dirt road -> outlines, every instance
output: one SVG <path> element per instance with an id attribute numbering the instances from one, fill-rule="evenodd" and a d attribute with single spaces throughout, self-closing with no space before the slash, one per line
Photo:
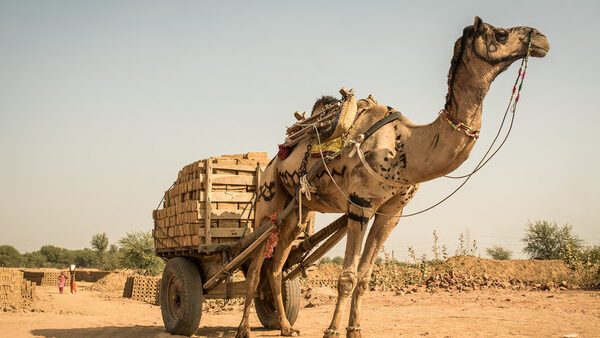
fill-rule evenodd
<path id="1" fill-rule="evenodd" d="M 432 294 L 422 292 L 413 294 L 397 296 L 392 292 L 370 292 L 363 305 L 363 337 L 413 337 L 420 336 L 443 337 L 495 337 L 502 336 L 525 337 L 561 337 L 574 333 L 581 337 L 600 337 L 600 291 L 530 292 L 489 290 L 458 293 L 443 292 Z M 67 294 L 60 295 L 54 288 L 42 287 L 38 289 L 40 300 L 34 307 L 35 312 L 0 312 L 0 337 L 7 337 L 153 337 L 173 337 L 164 331 L 159 307 L 104 294 L 84 290 L 75 295 Z M 203 315 L 200 328 L 196 334 L 200 337 L 232 337 L 241 315 L 241 306 L 235 305 L 233 310 Z M 333 308 L 333 303 L 314 307 L 302 308 L 296 326 L 304 337 L 321 337 L 323 331 L 328 325 Z M 276 337 L 280 332 L 263 330 L 254 312 L 251 317 L 252 332 L 254 337 Z"/>

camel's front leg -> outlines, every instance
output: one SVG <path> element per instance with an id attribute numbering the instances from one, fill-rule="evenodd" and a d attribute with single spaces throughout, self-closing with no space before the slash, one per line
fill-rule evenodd
<path id="1" fill-rule="evenodd" d="M 304 230 L 306 223 L 304 222 L 298 225 L 297 209 L 289 215 L 280 226 L 281 231 L 277 245 L 274 252 L 273 259 L 268 276 L 278 316 L 282 336 L 288 336 L 299 335 L 300 331 L 293 329 L 286 316 L 285 313 L 282 295 L 282 270 L 290 252 L 293 240 Z M 304 210 L 302 219 L 305 220 L 307 214 Z"/>
<path id="2" fill-rule="evenodd" d="M 360 323 L 361 305 L 363 296 L 369 289 L 369 284 L 373 265 L 382 247 L 400 219 L 403 208 L 410 200 L 418 188 L 418 186 L 410 186 L 382 205 L 378 210 L 381 214 L 376 215 L 366 240 L 365 247 L 359 263 L 357 276 L 358 284 L 354 291 L 352 299 L 350 317 L 346 335 L 353 338 L 357 337 L 361 337 Z"/>
<path id="3" fill-rule="evenodd" d="M 338 281 L 338 297 L 332 320 L 329 328 L 325 331 L 324 338 L 335 338 L 339 335 L 340 321 L 348 299 L 355 285 L 356 279 L 356 273 L 363 239 L 367 226 L 368 221 L 373 214 L 357 207 L 350 205 L 348 209 L 348 232 L 347 243 L 345 252 L 343 268 Z"/>
<path id="4" fill-rule="evenodd" d="M 363 296 L 369 289 L 369 284 L 373 265 L 386 240 L 389 236 L 399 220 L 399 217 L 394 217 L 377 215 L 374 221 L 366 241 L 364 250 L 359 263 L 357 277 L 357 285 L 353 292 L 348 326 L 346 329 L 346 334 L 347 338 L 354 338 L 361 337 L 360 323 L 361 305 Z M 397 210 L 398 215 L 402 212 Z"/>

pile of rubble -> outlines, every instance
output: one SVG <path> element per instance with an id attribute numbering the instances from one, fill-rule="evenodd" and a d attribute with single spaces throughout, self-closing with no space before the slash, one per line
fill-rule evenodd
<path id="1" fill-rule="evenodd" d="M 460 267 L 466 268 L 459 265 L 457 270 L 453 270 L 451 265 L 445 264 L 437 266 L 428 266 L 426 272 L 415 266 L 400 264 L 391 264 L 381 263 L 374 265 L 369 286 L 370 291 L 395 291 L 399 293 L 450 291 L 469 291 L 496 288 L 500 289 L 538 291 L 562 291 L 580 288 L 576 284 L 557 278 L 564 277 L 564 274 L 556 274 L 552 281 L 540 283 L 541 278 L 535 280 L 529 279 L 523 274 L 513 274 L 504 275 L 488 267 L 490 271 L 495 272 L 493 276 L 488 272 L 471 271 L 466 273 Z M 309 271 L 307 279 L 301 279 L 302 286 L 306 289 L 323 287 L 336 288 L 341 266 L 333 264 L 319 264 Z"/>
<path id="2" fill-rule="evenodd" d="M 557 283 L 551 282 L 541 283 L 537 283 L 526 281 L 519 279 L 511 279 L 505 280 L 491 277 L 486 274 L 479 276 L 474 276 L 461 274 L 451 271 L 448 273 L 433 275 L 427 279 L 423 285 L 427 291 L 431 292 L 442 291 L 469 291 L 496 288 L 514 290 L 543 291 L 556 291 L 554 290 L 565 291 L 571 289 L 577 289 L 578 285 L 571 285 L 564 281 Z M 414 289 L 405 286 L 398 291 L 407 292 Z"/>

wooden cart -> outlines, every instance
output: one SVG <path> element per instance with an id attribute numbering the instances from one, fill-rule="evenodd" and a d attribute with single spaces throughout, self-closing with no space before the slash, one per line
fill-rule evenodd
<path id="1" fill-rule="evenodd" d="M 181 170 L 175 183 L 165 194 L 162 208 L 153 211 L 154 225 L 153 233 L 156 254 L 167 261 L 162 277 L 160 289 L 160 301 L 163 320 L 167 331 L 173 334 L 192 335 L 198 328 L 202 311 L 202 303 L 205 298 L 223 298 L 244 297 L 246 292 L 245 281 L 232 281 L 232 274 L 239 269 L 244 274 L 249 264 L 250 255 L 269 235 L 276 226 L 270 222 L 260 225 L 256 224 L 254 217 L 254 203 L 259 186 L 261 172 L 268 163 L 267 153 L 248 153 L 210 158 L 192 163 Z M 282 289 L 286 315 L 291 324 L 295 323 L 300 307 L 300 286 L 298 276 L 309 266 L 318 260 L 346 234 L 347 217 L 343 216 L 314 234 L 314 215 L 308 219 L 307 232 L 296 241 L 286 263 Z M 278 323 L 270 288 L 263 268 L 259 289 L 254 299 L 257 315 L 264 327 L 276 330 Z M 279 215 L 278 219 L 283 219 L 298 206 L 294 198 Z M 310 170 L 309 178 L 316 170 Z"/>

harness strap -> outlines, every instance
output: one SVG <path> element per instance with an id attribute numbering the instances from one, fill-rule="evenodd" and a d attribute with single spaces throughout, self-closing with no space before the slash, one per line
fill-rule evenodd
<path id="1" fill-rule="evenodd" d="M 384 184 L 398 187 L 405 186 L 407 184 L 400 183 L 395 181 L 389 180 L 385 178 L 373 170 L 366 160 L 363 152 L 360 148 L 360 143 L 355 143 L 355 149 L 358 154 L 360 160 L 367 172 L 374 178 L 380 182 Z M 354 150 L 348 156 L 352 157 Z"/>
<path id="2" fill-rule="evenodd" d="M 349 142 L 354 144 L 354 149 L 349 153 L 349 157 L 353 157 L 356 152 L 360 160 L 367 172 L 374 178 L 380 182 L 384 184 L 399 187 L 407 185 L 402 183 L 401 183 L 387 179 L 382 176 L 373 170 L 371 166 L 368 163 L 361 148 L 360 147 L 364 140 L 373 134 L 379 129 L 385 125 L 398 119 L 403 115 L 399 112 L 395 112 L 383 118 L 370 127 L 365 133 L 358 136 L 356 140 L 355 140 Z"/>
<path id="3" fill-rule="evenodd" d="M 363 134 L 365 140 L 369 137 L 379 129 L 385 125 L 398 119 L 403 115 L 399 112 L 394 112 L 381 119 L 374 124 L 364 133 Z"/>

